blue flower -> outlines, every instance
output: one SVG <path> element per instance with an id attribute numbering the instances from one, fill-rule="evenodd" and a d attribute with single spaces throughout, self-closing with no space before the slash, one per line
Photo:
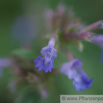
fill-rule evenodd
<path id="1" fill-rule="evenodd" d="M 68 76 L 68 78 L 73 80 L 73 84 L 77 91 L 85 90 L 90 87 L 92 86 L 92 82 L 93 80 L 88 78 L 87 76 L 81 68 L 81 67 L 83 64 L 79 59 L 75 59 L 75 60 L 69 62 L 62 65 L 61 72 L 66 75 Z"/>
<path id="2" fill-rule="evenodd" d="M 37 70 L 39 71 L 43 70 L 47 73 L 48 72 L 52 72 L 50 71 L 54 68 L 53 64 L 54 62 L 54 58 L 58 57 L 57 56 L 57 52 L 54 48 L 55 41 L 54 38 L 51 38 L 48 44 L 48 46 L 47 46 L 43 48 L 42 47 L 41 54 L 45 57 L 38 56 L 35 60 L 34 62 L 36 63 L 35 67 L 40 69 Z"/>

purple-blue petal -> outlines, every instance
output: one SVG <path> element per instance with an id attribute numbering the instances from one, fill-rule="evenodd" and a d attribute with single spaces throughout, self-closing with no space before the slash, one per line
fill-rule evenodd
<path id="1" fill-rule="evenodd" d="M 92 86 L 92 82 L 93 80 L 88 78 L 84 71 L 81 69 L 82 64 L 83 65 L 82 61 L 78 60 L 80 59 L 76 59 L 74 60 L 64 64 L 63 65 L 61 69 L 61 72 L 66 75 L 68 76 L 68 78 L 73 80 L 73 84 L 77 91 L 85 90 L 90 87 Z"/>
<path id="2" fill-rule="evenodd" d="M 52 58 L 56 58 L 57 56 L 57 52 L 55 48 L 54 50 L 54 48 L 50 46 L 45 46 L 47 47 L 42 48 L 41 53 L 44 57 L 45 56 L 47 55 L 51 57 Z"/>
<path id="3" fill-rule="evenodd" d="M 44 62 L 46 61 L 44 57 L 43 59 L 41 56 L 38 56 L 37 59 L 36 58 L 34 62 L 36 63 L 35 67 L 37 68 L 38 67 L 39 68 L 38 71 L 44 70 L 46 73 L 48 72 L 52 72 L 51 71 L 53 68 L 53 64 L 54 60 L 53 59 L 49 61 L 46 63 Z"/>
<path id="4" fill-rule="evenodd" d="M 84 78 L 82 77 L 81 78 L 80 77 L 78 81 L 76 81 L 75 79 L 73 79 L 73 85 L 74 85 L 74 87 L 76 88 L 77 91 L 85 90 L 92 86 L 93 79 L 90 79 L 90 80 L 89 79 L 86 79 L 85 77 Z M 84 78 L 85 78 L 85 79 Z"/>
<path id="5" fill-rule="evenodd" d="M 103 47 L 103 35 L 97 35 L 95 36 L 90 38 L 92 42 L 100 46 L 101 47 Z"/>
<path id="6" fill-rule="evenodd" d="M 78 75 L 76 78 L 73 78 L 73 84 L 77 91 L 85 90 L 92 86 L 93 79 L 89 79 L 82 69 L 79 68 L 78 71 L 79 74 Z"/>
<path id="7" fill-rule="evenodd" d="M 41 58 L 43 57 L 39 56 L 33 61 L 36 63 L 40 60 L 41 60 Z"/>

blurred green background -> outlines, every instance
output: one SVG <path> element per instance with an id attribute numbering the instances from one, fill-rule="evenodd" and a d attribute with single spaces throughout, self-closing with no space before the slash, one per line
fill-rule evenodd
<path id="1" fill-rule="evenodd" d="M 55 9 L 57 5 L 61 2 L 68 7 L 69 6 L 73 7 L 73 11 L 74 11 L 76 17 L 80 17 L 82 22 L 86 23 L 87 25 L 95 22 L 99 20 L 103 19 L 103 0 L 65 0 L 61 1 L 57 0 L 0 0 L 0 57 L 8 57 L 10 54 L 12 50 L 20 48 L 20 43 L 16 42 L 11 33 L 11 30 L 13 26 L 14 21 L 19 17 L 23 15 L 33 15 L 34 18 L 35 16 L 35 26 L 36 24 L 38 30 L 35 34 L 34 40 L 32 42 L 34 46 L 35 50 L 37 48 L 42 48 L 41 44 L 43 45 L 40 39 L 39 45 L 38 43 L 36 43 L 41 37 L 37 38 L 36 40 L 36 36 L 45 34 L 47 32 L 44 29 L 43 23 L 46 23 L 42 20 L 44 20 L 43 11 L 44 13 L 45 9 L 49 7 Z M 83 70 L 85 71 L 89 78 L 94 78 L 93 85 L 93 86 L 85 91 L 77 92 L 73 86 L 72 81 L 67 78 L 67 76 L 59 75 L 54 76 L 51 80 L 50 82 L 54 81 L 54 83 L 52 86 L 48 85 L 49 90 L 51 94 L 48 99 L 42 99 L 38 102 L 43 103 L 59 103 L 59 96 L 64 94 L 73 95 L 80 95 L 84 94 L 89 95 L 96 95 L 103 94 L 103 69 L 103 65 L 100 61 L 100 56 L 101 50 L 98 46 L 91 43 L 86 42 L 82 42 L 84 43 L 84 50 L 81 54 L 74 46 L 70 46 L 76 58 L 78 58 L 83 61 L 84 65 L 83 66 Z M 0 103 L 37 103 L 37 102 L 39 98 L 38 94 L 35 93 L 34 89 L 34 93 L 32 87 L 24 87 L 23 90 L 17 91 L 19 92 L 15 94 L 11 93 L 9 89 L 8 90 L 8 85 L 12 77 L 11 73 L 10 68 L 5 68 L 7 69 L 4 69 L 2 78 L 0 80 Z M 58 57 L 60 59 L 56 59 L 57 66 L 64 62 L 66 62 L 66 60 L 64 56 L 60 56 L 63 54 L 59 52 Z M 99 34 L 103 34 L 103 30 L 96 30 L 95 33 Z M 25 91 L 29 90 L 33 93 L 29 93 Z"/>

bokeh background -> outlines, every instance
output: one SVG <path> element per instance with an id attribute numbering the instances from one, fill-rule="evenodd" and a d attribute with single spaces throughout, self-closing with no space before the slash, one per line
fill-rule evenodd
<path id="1" fill-rule="evenodd" d="M 46 32 L 44 25 L 45 25 L 44 16 L 44 11 L 49 7 L 53 9 L 56 9 L 56 7 L 60 2 L 64 3 L 67 7 L 70 6 L 72 7 L 76 17 L 80 17 L 82 22 L 83 22 L 88 25 L 95 22 L 103 19 L 103 0 L 65 0 L 61 1 L 57 0 L 0 0 L 0 57 L 8 57 L 10 56 L 12 51 L 21 47 L 22 42 L 26 42 L 27 41 L 33 45 L 34 49 L 40 50 L 45 44 L 46 46 L 45 41 L 41 40 L 41 35 L 44 35 Z M 24 87 L 15 93 L 13 93 L 8 89 L 8 85 L 10 81 L 13 77 L 10 68 L 5 68 L 0 79 L 0 103 L 37 103 L 39 99 L 39 103 L 59 103 L 59 99 L 60 95 L 66 94 L 69 95 L 80 95 L 84 94 L 89 95 L 102 95 L 103 93 L 103 65 L 100 61 L 101 48 L 100 48 L 96 45 L 87 42 L 83 42 L 84 46 L 84 50 L 81 54 L 73 45 L 71 46 L 70 47 L 76 58 L 78 58 L 83 61 L 84 65 L 83 66 L 83 70 L 85 71 L 89 78 L 93 78 L 94 79 L 93 86 L 85 91 L 77 92 L 73 86 L 72 81 L 67 78 L 67 76 L 59 75 L 52 77 L 50 83 L 54 81 L 53 85 L 48 85 L 49 90 L 51 94 L 47 99 L 41 99 L 40 101 L 39 94 L 34 91 L 36 90 L 33 90 L 33 87 L 29 86 Z M 58 54 L 58 59 L 55 60 L 55 65 L 59 67 L 60 67 L 61 63 L 66 62 L 67 60 L 65 55 L 61 53 Z M 28 30 L 25 29 L 22 31 L 23 35 L 14 35 L 14 32 L 19 32 L 17 28 L 19 28 L 20 24 L 25 26 L 27 24 L 31 26 Z M 95 30 L 94 32 L 98 34 L 103 34 L 103 30 Z M 29 27 L 24 27 L 27 28 Z"/>

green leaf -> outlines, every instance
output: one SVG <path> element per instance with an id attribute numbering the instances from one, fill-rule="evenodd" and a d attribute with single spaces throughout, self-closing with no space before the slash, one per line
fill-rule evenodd
<path id="1" fill-rule="evenodd" d="M 32 50 L 26 49 L 18 49 L 13 51 L 12 50 L 12 55 L 25 58 L 28 59 L 34 58 L 33 57 L 34 53 L 35 54 Z"/>

